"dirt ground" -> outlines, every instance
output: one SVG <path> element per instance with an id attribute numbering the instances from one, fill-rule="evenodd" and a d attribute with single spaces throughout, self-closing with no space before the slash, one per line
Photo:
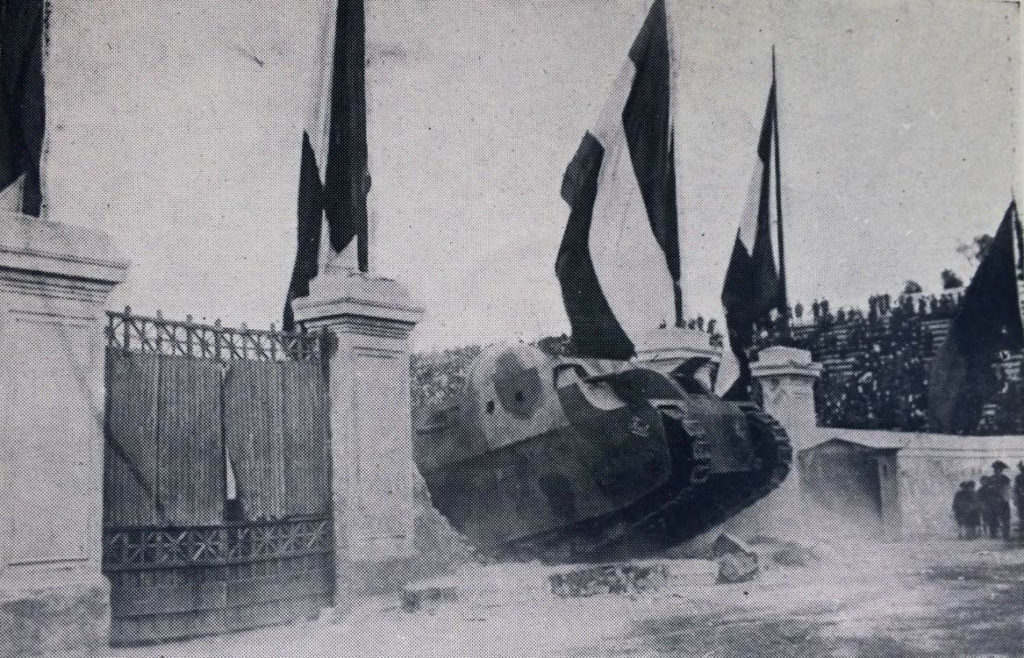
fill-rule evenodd
<path id="1" fill-rule="evenodd" d="M 755 545 L 765 566 L 757 580 L 743 584 L 663 588 L 654 592 L 595 596 L 583 599 L 558 599 L 545 590 L 538 565 L 503 565 L 497 589 L 410 613 L 402 610 L 395 595 L 364 601 L 339 621 L 326 616 L 314 623 L 258 631 L 174 645 L 112 652 L 117 658 L 219 656 L 408 656 L 427 657 L 524 656 L 577 658 L 690 656 L 723 658 L 735 656 L 782 657 L 1024 656 L 1024 546 L 991 540 L 943 541 L 840 545 L 763 543 Z"/>

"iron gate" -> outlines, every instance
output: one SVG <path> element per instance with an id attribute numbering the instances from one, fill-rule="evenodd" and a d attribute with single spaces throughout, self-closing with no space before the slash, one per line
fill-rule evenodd
<path id="1" fill-rule="evenodd" d="M 107 327 L 103 567 L 111 582 L 112 645 L 144 644 L 264 626 L 314 616 L 333 602 L 333 547 L 331 514 L 329 408 L 326 369 L 321 334 L 250 330 L 135 316 L 127 311 L 109 314 Z"/>

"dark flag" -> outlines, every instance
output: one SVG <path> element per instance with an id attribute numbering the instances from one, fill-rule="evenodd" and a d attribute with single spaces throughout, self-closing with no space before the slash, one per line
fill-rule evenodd
<path id="1" fill-rule="evenodd" d="M 948 333 L 931 366 L 929 377 L 929 426 L 932 431 L 952 433 L 969 433 L 976 430 L 994 378 L 992 367 L 1000 350 L 1020 350 L 1024 341 L 1017 285 L 1018 274 L 1014 254 L 1014 243 L 1019 241 L 1020 226 L 1015 201 L 1012 201 L 991 243 L 960 302 L 959 308 L 949 327 Z"/>
<path id="2" fill-rule="evenodd" d="M 292 300 L 309 295 L 309 282 L 321 270 L 322 228 L 326 223 L 330 253 L 335 256 L 350 247 L 355 239 L 359 270 L 367 271 L 368 251 L 367 198 L 369 183 L 365 88 L 365 24 L 363 0 L 332 0 L 337 12 L 329 10 L 319 46 L 320 87 L 316 92 L 306 130 L 302 135 L 297 215 L 297 250 L 295 263 L 284 310 L 283 329 L 290 332 L 294 327 Z"/>
<path id="3" fill-rule="evenodd" d="M 783 286 L 776 269 L 771 236 L 771 193 L 772 189 L 771 158 L 777 147 L 776 85 L 773 79 L 769 94 L 757 151 L 758 160 L 723 286 L 721 298 L 725 316 L 731 353 L 724 354 L 718 389 L 725 390 L 724 399 L 749 400 L 751 379 L 747 350 L 752 344 L 757 326 L 767 322 L 773 309 L 778 308 Z"/>
<path id="4" fill-rule="evenodd" d="M 599 358 L 627 359 L 635 353 L 634 345 L 619 320 L 626 307 L 614 308 L 609 291 L 622 298 L 623 274 L 650 253 L 660 253 L 665 262 L 658 281 L 645 281 L 645 289 L 626 289 L 626 297 L 674 301 L 674 314 L 678 323 L 681 315 L 680 270 L 671 97 L 671 46 L 664 0 L 655 1 L 629 52 L 629 56 L 595 129 L 586 133 L 563 178 L 561 193 L 571 210 L 555 266 L 572 329 L 572 340 L 577 354 Z M 611 232 L 634 236 L 629 248 L 640 247 L 636 252 L 605 260 L 593 257 L 596 249 L 608 250 L 607 240 L 593 237 Z M 669 304 L 663 309 L 672 312 Z"/>
<path id="5" fill-rule="evenodd" d="M 42 65 L 43 55 L 44 0 L 0 0 L 0 207 L 38 217 L 41 210 L 40 163 L 45 127 L 45 103 Z"/>

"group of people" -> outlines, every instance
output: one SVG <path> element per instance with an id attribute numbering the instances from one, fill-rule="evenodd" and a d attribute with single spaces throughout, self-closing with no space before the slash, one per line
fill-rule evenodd
<path id="1" fill-rule="evenodd" d="M 1022 530 L 1024 532 L 1024 462 L 1019 462 L 1018 467 L 1019 471 L 1012 483 L 1005 471 L 1009 468 L 1006 463 L 998 460 L 992 464 L 993 474 L 980 477 L 978 486 L 972 481 L 962 482 L 953 499 L 953 514 L 958 527 L 958 536 L 963 539 L 972 539 L 986 534 L 990 537 L 1009 539 L 1011 532 L 1011 494 L 1014 500 Z"/>
<path id="2" fill-rule="evenodd" d="M 885 319 L 857 319 L 842 326 L 843 331 L 825 331 L 813 333 L 808 344 L 816 358 L 827 364 L 820 383 L 816 388 L 816 406 L 821 424 L 832 427 L 921 431 L 926 423 L 927 370 L 926 357 L 931 344 L 931 336 L 916 317 L 907 314 L 897 307 L 888 312 Z"/>
<path id="3" fill-rule="evenodd" d="M 925 323 L 952 317 L 958 302 L 955 293 L 946 293 L 939 297 L 917 298 L 906 295 L 894 301 L 888 294 L 869 297 L 867 312 L 856 309 L 830 310 L 827 301 L 815 301 L 811 306 L 811 323 L 799 322 L 806 308 L 794 307 L 796 320 L 792 332 L 798 346 L 811 351 L 814 359 L 825 364 L 824 372 L 815 389 L 815 403 L 819 424 L 829 427 L 918 431 L 927 430 L 928 388 L 928 366 L 940 346 L 932 332 L 941 330 L 941 326 Z M 982 435 L 1016 434 L 1024 430 L 1024 404 L 1021 400 L 1022 383 L 1019 356 L 1010 349 L 994 354 L 990 376 L 987 370 L 972 388 L 979 412 L 970 416 L 981 419 L 958 432 Z M 759 337 L 754 350 L 778 343 L 781 333 L 770 331 Z"/>
<path id="4" fill-rule="evenodd" d="M 910 315 L 916 315 L 923 319 L 948 318 L 954 316 L 960 300 L 956 294 L 947 292 L 940 295 L 914 296 L 906 294 L 895 300 L 888 294 L 869 296 L 867 317 L 872 318 L 882 317 L 890 313 L 899 312 Z M 845 309 L 841 308 L 834 312 L 830 311 L 828 300 L 815 300 L 810 307 L 811 319 L 815 324 L 851 321 L 864 318 L 864 312 L 857 308 Z M 798 303 L 794 310 L 797 320 L 802 318 L 804 307 Z"/>

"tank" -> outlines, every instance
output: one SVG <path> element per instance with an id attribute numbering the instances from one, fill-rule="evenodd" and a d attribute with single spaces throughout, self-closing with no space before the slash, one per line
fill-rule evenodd
<path id="1" fill-rule="evenodd" d="M 438 511 L 484 555 L 498 559 L 579 562 L 646 557 L 663 551 L 714 527 L 765 496 L 786 478 L 793 454 L 784 429 L 754 404 L 725 402 L 711 394 L 690 363 L 664 373 L 636 363 L 555 356 L 523 343 L 488 347 L 472 362 L 462 391 L 415 418 L 414 458 Z"/>

